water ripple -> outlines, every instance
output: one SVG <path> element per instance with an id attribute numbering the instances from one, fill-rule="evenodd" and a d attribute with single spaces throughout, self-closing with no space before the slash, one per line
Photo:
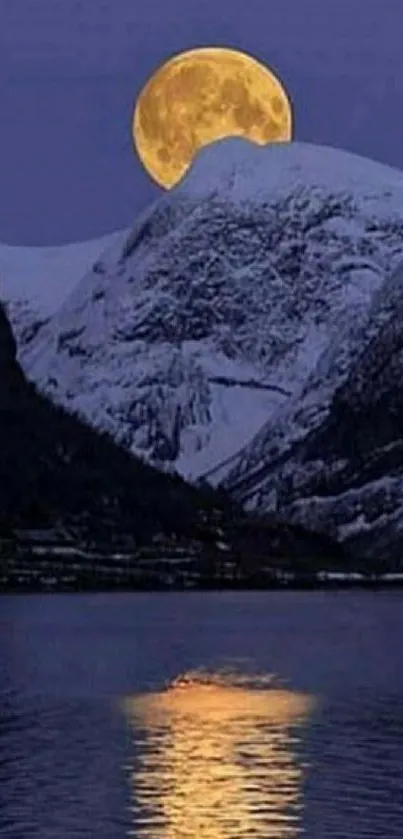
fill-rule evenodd
<path id="1" fill-rule="evenodd" d="M 0 628 L 0 835 L 6 839 L 208 839 L 403 839 L 403 672 L 401 665 L 403 614 L 401 599 L 394 596 L 238 595 L 150 597 L 3 598 Z"/>

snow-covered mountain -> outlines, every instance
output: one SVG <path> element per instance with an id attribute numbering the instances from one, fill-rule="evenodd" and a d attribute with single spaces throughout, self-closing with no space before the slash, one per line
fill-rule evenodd
<path id="1" fill-rule="evenodd" d="M 15 334 L 20 344 L 26 329 L 30 335 L 31 330 L 54 314 L 99 256 L 113 244 L 127 235 L 127 231 L 118 231 L 93 240 L 49 247 L 12 246 L 0 243 L 0 300 L 4 302 Z"/>
<path id="2" fill-rule="evenodd" d="M 20 344 L 20 357 L 27 374 L 56 401 L 81 414 L 97 427 L 109 430 L 124 446 L 163 467 L 173 467 L 190 479 L 206 476 L 215 484 L 223 480 L 247 503 L 281 509 L 274 488 L 273 469 L 287 460 L 289 453 L 327 420 L 335 392 L 347 381 L 368 334 L 368 319 L 376 316 L 375 303 L 403 256 L 403 173 L 340 150 L 297 143 L 260 147 L 232 138 L 205 148 L 177 189 L 165 194 L 139 218 L 130 234 L 117 242 L 85 277 L 37 336 Z M 263 481 L 265 493 L 256 492 Z"/>

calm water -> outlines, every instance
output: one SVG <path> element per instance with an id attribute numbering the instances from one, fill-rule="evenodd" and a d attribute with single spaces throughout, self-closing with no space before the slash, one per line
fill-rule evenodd
<path id="1" fill-rule="evenodd" d="M 293 839 L 304 834 L 311 839 L 403 839 L 403 595 L 399 593 L 315 593 L 181 594 L 2 597 L 0 603 L 0 835 L 6 839 L 122 839 L 126 837 L 157 839 Z M 194 681 L 189 687 L 165 687 L 180 675 L 208 672 L 207 686 Z"/>

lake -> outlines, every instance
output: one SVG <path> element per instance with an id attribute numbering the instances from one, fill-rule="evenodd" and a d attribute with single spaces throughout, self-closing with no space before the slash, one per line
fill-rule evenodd
<path id="1" fill-rule="evenodd" d="M 224 593 L 191 593 L 7 596 L 0 598 L 0 835 L 6 839 L 122 839 L 128 837 L 147 839 L 292 839 L 304 835 L 312 839 L 403 839 L 403 592 L 316 592 Z"/>

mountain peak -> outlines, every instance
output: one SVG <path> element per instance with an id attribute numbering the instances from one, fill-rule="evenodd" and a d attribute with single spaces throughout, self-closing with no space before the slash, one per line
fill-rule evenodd
<path id="1" fill-rule="evenodd" d="M 376 296 L 386 286 L 394 266 L 403 258 L 403 173 L 340 150 L 298 143 L 258 147 L 234 137 L 203 149 L 184 181 L 141 214 L 129 235 L 116 243 L 83 279 L 62 306 L 32 340 L 20 345 L 20 358 L 28 375 L 55 401 L 76 412 L 98 428 L 109 432 L 120 444 L 158 466 L 179 471 L 184 477 L 218 482 L 230 473 L 231 488 L 250 474 L 255 488 L 261 466 L 286 459 L 288 450 L 318 426 L 329 412 L 334 392 L 344 384 L 365 337 Z"/>
<path id="2" fill-rule="evenodd" d="M 230 188 L 232 200 L 261 199 L 279 191 L 290 190 L 301 184 L 311 184 L 331 190 L 359 190 L 365 192 L 375 184 L 377 193 L 384 192 L 387 199 L 390 189 L 397 200 L 403 201 L 403 173 L 391 167 L 341 149 L 296 141 L 277 143 L 260 146 L 242 138 L 229 137 L 203 147 L 196 156 L 192 166 L 175 190 L 175 194 L 202 195 L 221 188 L 225 182 Z"/>

